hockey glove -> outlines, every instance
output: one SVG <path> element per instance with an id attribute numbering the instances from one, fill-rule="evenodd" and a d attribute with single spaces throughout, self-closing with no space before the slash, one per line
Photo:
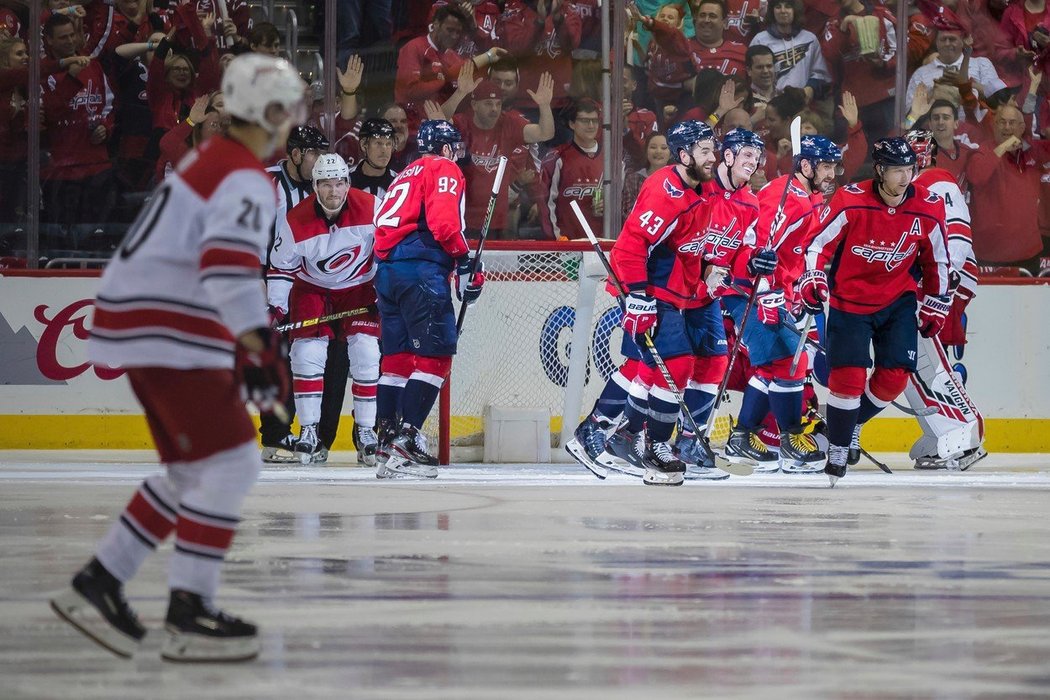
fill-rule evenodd
<path id="1" fill-rule="evenodd" d="M 456 269 L 456 289 L 457 299 L 465 304 L 470 305 L 474 304 L 480 296 L 485 279 L 484 268 L 484 263 L 480 260 L 476 273 L 473 269 L 474 263 L 473 256 L 466 255 L 459 259 Z"/>
<path id="2" fill-rule="evenodd" d="M 708 294 L 712 299 L 717 298 L 723 294 L 726 290 L 724 285 L 728 278 L 729 269 L 728 268 L 711 265 L 707 270 L 705 274 L 704 281 Z"/>
<path id="3" fill-rule="evenodd" d="M 275 328 L 281 325 L 286 321 L 288 314 L 287 310 L 273 305 L 267 305 L 270 321 L 270 327 Z"/>
<path id="4" fill-rule="evenodd" d="M 946 296 L 940 296 L 926 295 L 918 311 L 918 328 L 921 335 L 926 338 L 934 337 L 940 332 L 946 323 L 946 319 L 951 307 L 950 298 Z"/>
<path id="5" fill-rule="evenodd" d="M 756 252 L 748 262 L 748 271 L 750 275 L 754 277 L 761 276 L 768 276 L 774 274 L 777 264 L 777 254 L 772 248 L 765 248 Z"/>
<path id="6" fill-rule="evenodd" d="M 826 274 L 821 270 L 807 270 L 799 277 L 798 288 L 803 306 L 808 313 L 815 315 L 823 312 L 824 308 L 823 304 L 828 300 L 830 294 Z"/>
<path id="7" fill-rule="evenodd" d="M 780 322 L 779 310 L 784 306 L 785 300 L 783 292 L 779 291 L 772 291 L 764 293 L 758 295 L 756 301 L 756 309 L 759 320 L 764 324 L 770 326 L 778 326 Z"/>
<path id="8" fill-rule="evenodd" d="M 656 300 L 640 292 L 635 292 L 626 296 L 624 304 L 624 312 L 621 324 L 625 331 L 633 337 L 642 335 L 655 329 L 657 319 Z"/>
<path id="9" fill-rule="evenodd" d="M 250 351 L 241 341 L 237 345 L 235 356 L 235 372 L 243 388 L 245 399 L 255 405 L 261 413 L 276 413 L 280 419 L 290 390 L 287 344 L 282 335 L 269 328 L 259 328 L 252 331 L 262 348 Z"/>

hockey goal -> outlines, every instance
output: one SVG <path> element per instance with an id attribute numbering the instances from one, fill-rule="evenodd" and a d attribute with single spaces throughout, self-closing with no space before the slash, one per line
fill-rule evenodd
<path id="1" fill-rule="evenodd" d="M 467 313 L 451 375 L 425 428 L 441 463 L 483 461 L 485 450 L 485 415 L 494 408 L 527 409 L 547 418 L 552 461 L 570 460 L 562 448 L 583 414 L 588 413 L 608 378 L 622 362 L 620 311 L 612 296 L 605 291 L 606 272 L 593 249 L 585 242 L 489 241 L 483 255 L 487 281 L 481 298 Z M 728 411 L 722 411 L 715 427 L 715 442 L 724 442 L 729 430 Z M 611 241 L 603 244 L 607 252 L 613 246 Z"/>

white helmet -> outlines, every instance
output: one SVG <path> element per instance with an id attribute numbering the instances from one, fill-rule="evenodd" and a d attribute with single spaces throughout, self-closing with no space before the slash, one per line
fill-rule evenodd
<path id="1" fill-rule="evenodd" d="M 271 133 L 277 132 L 284 124 L 274 124 L 265 117 L 267 108 L 275 104 L 284 109 L 293 125 L 300 123 L 306 118 L 306 84 L 288 61 L 256 53 L 247 53 L 234 58 L 225 70 L 222 81 L 222 90 L 225 101 L 225 111 L 231 115 L 262 127 Z"/>
<path id="2" fill-rule="evenodd" d="M 344 179 L 349 180 L 350 173 L 348 165 L 340 155 L 336 154 L 324 154 L 317 157 L 311 173 L 313 182 L 316 183 L 321 180 L 330 179 Z"/>

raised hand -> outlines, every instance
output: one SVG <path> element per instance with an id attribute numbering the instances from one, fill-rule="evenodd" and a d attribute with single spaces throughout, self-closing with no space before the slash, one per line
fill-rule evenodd
<path id="1" fill-rule="evenodd" d="M 743 102 L 744 96 L 736 97 L 736 82 L 730 79 L 725 81 L 720 91 L 717 112 L 724 117 L 727 112 L 737 107 Z"/>
<path id="2" fill-rule="evenodd" d="M 526 91 L 535 103 L 540 107 L 546 107 L 550 105 L 553 99 L 554 85 L 554 81 L 552 75 L 548 72 L 544 72 L 540 77 L 536 92 L 527 89 Z"/>
<path id="3" fill-rule="evenodd" d="M 195 100 L 190 110 L 188 118 L 195 124 L 200 124 L 206 117 L 209 100 L 208 95 L 203 95 Z"/>
<path id="4" fill-rule="evenodd" d="M 859 120 L 859 109 L 854 95 L 848 91 L 843 91 L 842 96 L 842 103 L 838 108 L 841 114 L 846 121 L 850 129 L 856 126 Z M 924 89 L 925 85 L 919 84 Z"/>
<path id="5" fill-rule="evenodd" d="M 426 100 L 424 103 L 424 114 L 428 120 L 446 120 L 448 119 L 441 109 L 437 102 L 430 100 Z"/>
<path id="6" fill-rule="evenodd" d="M 929 95 L 929 91 L 927 87 L 924 83 L 919 83 L 916 88 L 913 98 L 912 104 L 910 108 L 910 113 L 914 118 L 918 118 L 928 113 L 930 106 Z"/>
<path id="7" fill-rule="evenodd" d="M 355 93 L 358 89 L 362 80 L 364 67 L 362 59 L 356 55 L 351 55 L 348 60 L 345 71 L 340 71 L 337 66 L 337 76 L 340 87 L 344 93 Z"/>
<path id="8" fill-rule="evenodd" d="M 465 61 L 460 70 L 457 81 L 457 90 L 462 94 L 470 94 L 482 82 L 482 78 L 474 78 L 475 68 L 475 64 L 471 61 Z"/>

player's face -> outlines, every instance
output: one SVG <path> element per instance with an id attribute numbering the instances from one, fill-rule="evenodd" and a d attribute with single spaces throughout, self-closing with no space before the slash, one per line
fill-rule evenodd
<path id="1" fill-rule="evenodd" d="M 954 110 L 949 107 L 938 107 L 930 111 L 930 128 L 939 139 L 950 139 L 954 137 L 957 126 L 956 115 Z"/>
<path id="2" fill-rule="evenodd" d="M 656 169 L 666 166 L 670 158 L 670 153 L 665 136 L 660 135 L 654 135 L 650 140 L 646 150 L 647 160 L 651 168 Z"/>
<path id="3" fill-rule="evenodd" d="M 741 148 L 736 154 L 727 154 L 732 163 L 731 168 L 731 172 L 736 186 L 740 186 L 748 182 L 761 163 L 762 154 L 756 147 L 746 146 Z"/>
<path id="4" fill-rule="evenodd" d="M 710 181 L 714 176 L 714 171 L 717 160 L 717 155 L 714 142 L 710 138 L 694 145 L 691 151 L 692 162 L 688 168 L 690 176 L 695 180 L 702 182 Z"/>
<path id="5" fill-rule="evenodd" d="M 493 128 L 501 115 L 502 107 L 502 99 L 494 98 L 478 100 L 473 102 L 473 107 L 476 121 L 482 129 L 489 129 Z"/>
<path id="6" fill-rule="evenodd" d="M 578 141 L 593 142 L 596 138 L 600 124 L 600 118 L 596 112 L 580 112 L 569 125 Z"/>
<path id="7" fill-rule="evenodd" d="M 393 141 L 391 137 L 385 136 L 377 136 L 366 139 L 363 143 L 365 157 L 374 167 L 381 168 L 386 168 L 391 160 L 393 149 Z"/>
<path id="8" fill-rule="evenodd" d="M 349 185 L 345 179 L 341 178 L 333 178 L 316 181 L 315 185 L 315 189 L 318 199 L 324 208 L 330 211 L 335 211 L 341 207 L 346 198 Z"/>
<path id="9" fill-rule="evenodd" d="M 717 4 L 711 3 L 702 3 L 694 13 L 694 28 L 697 39 L 706 44 L 718 43 L 721 39 L 726 26 L 721 7 Z"/>
<path id="10" fill-rule="evenodd" d="M 831 162 L 821 162 L 817 164 L 814 177 L 814 187 L 816 191 L 826 192 L 834 185 L 836 177 L 838 173 L 839 164 Z"/>
<path id="11" fill-rule="evenodd" d="M 890 167 L 881 168 L 882 187 L 886 194 L 895 197 L 903 195 L 914 175 L 914 168 L 911 166 L 892 166 Z"/>
<path id="12" fill-rule="evenodd" d="M 961 56 L 963 48 L 963 41 L 962 36 L 958 33 L 941 31 L 938 35 L 936 41 L 939 56 L 938 57 L 941 62 L 947 64 L 954 63 Z"/>
<path id="13" fill-rule="evenodd" d="M 452 17 L 447 17 L 439 24 L 435 25 L 433 36 L 434 42 L 441 50 L 454 48 L 459 45 L 463 34 L 463 26 L 459 19 Z"/>
<path id="14" fill-rule="evenodd" d="M 775 77 L 774 68 L 774 59 L 772 55 L 768 54 L 759 54 L 752 57 L 751 63 L 748 69 L 752 82 L 759 88 L 763 90 L 768 90 L 773 86 Z"/>
<path id="15" fill-rule="evenodd" d="M 56 58 L 68 58 L 74 55 L 76 51 L 77 39 L 75 26 L 71 24 L 57 26 L 48 38 L 48 42 Z"/>

